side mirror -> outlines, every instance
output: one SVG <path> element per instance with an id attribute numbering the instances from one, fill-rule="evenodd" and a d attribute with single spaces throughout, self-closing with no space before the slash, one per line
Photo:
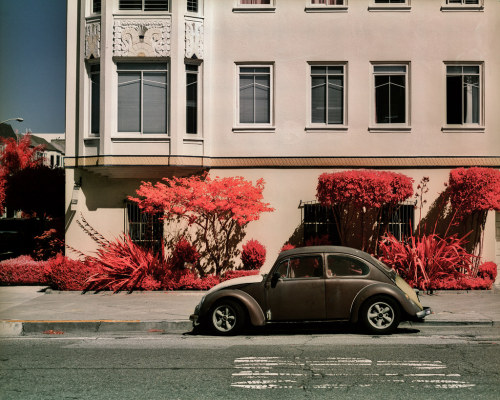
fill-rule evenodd
<path id="1" fill-rule="evenodd" d="M 274 288 L 275 288 L 278 282 L 281 277 L 281 274 L 278 272 L 274 272 L 271 279 L 271 287 Z"/>

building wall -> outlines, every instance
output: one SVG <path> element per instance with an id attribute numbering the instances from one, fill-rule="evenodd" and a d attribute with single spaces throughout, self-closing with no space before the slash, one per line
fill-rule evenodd
<path id="1" fill-rule="evenodd" d="M 201 0 L 202 11 L 195 15 L 185 12 L 185 1 L 171 0 L 170 12 L 157 14 L 129 13 L 118 10 L 118 0 L 103 1 L 101 15 L 91 14 L 91 0 L 68 1 L 66 150 L 67 182 L 67 244 L 86 252 L 96 247 L 76 223 L 80 214 L 102 234 L 117 237 L 124 228 L 124 199 L 138 187 L 141 180 L 156 180 L 163 176 L 186 175 L 209 168 L 214 176 L 243 176 L 254 181 L 262 177 L 266 180 L 265 199 L 277 210 L 249 225 L 247 237 L 259 239 L 267 246 L 269 264 L 300 223 L 299 202 L 314 200 L 318 175 L 324 172 L 363 167 L 393 170 L 407 174 L 417 182 L 424 176 L 430 176 L 429 204 L 438 196 L 452 167 L 482 165 L 498 168 L 500 164 L 500 114 L 495 111 L 500 101 L 500 52 L 494 50 L 500 33 L 500 3 L 495 0 L 485 0 L 482 10 L 452 11 L 443 9 L 444 0 L 412 0 L 410 10 L 373 10 L 371 0 L 349 0 L 348 8 L 335 12 L 309 12 L 307 0 L 275 0 L 275 9 L 252 12 L 238 8 L 236 0 Z M 117 133 L 117 61 L 141 61 L 155 59 L 169 63 L 169 135 L 138 135 Z M 405 63 L 408 69 L 409 123 L 404 127 L 377 129 L 374 123 L 372 67 L 376 62 Z M 482 104 L 481 123 L 472 127 L 453 129 L 446 125 L 446 63 L 479 63 L 482 68 Z M 344 63 L 346 73 L 346 120 L 344 125 L 312 129 L 310 122 L 310 63 Z M 271 65 L 273 78 L 273 122 L 264 129 L 239 126 L 237 108 L 239 84 L 237 66 L 241 63 Z M 153 20 L 167 22 L 169 35 L 160 58 L 136 52 L 124 58 L 116 53 L 116 21 Z M 201 74 L 202 122 L 198 135 L 185 134 L 185 58 L 200 64 Z M 90 134 L 90 66 L 97 62 L 101 69 L 100 104 L 100 135 Z M 490 215 L 486 226 L 484 252 L 485 260 L 495 260 L 495 219 Z M 78 202 L 70 206 L 77 192 Z"/>

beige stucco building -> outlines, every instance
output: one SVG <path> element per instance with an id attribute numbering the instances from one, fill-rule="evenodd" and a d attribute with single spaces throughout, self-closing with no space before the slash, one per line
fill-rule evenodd
<path id="1" fill-rule="evenodd" d="M 267 246 L 269 266 L 281 247 L 305 222 L 310 225 L 303 231 L 325 229 L 321 221 L 305 220 L 304 205 L 315 200 L 317 180 L 321 173 L 359 168 L 371 168 L 401 172 L 419 182 L 423 176 L 430 176 L 429 205 L 443 191 L 450 169 L 463 166 L 500 167 L 500 78 L 500 2 L 493 0 L 74 0 L 68 1 L 66 132 L 67 204 L 67 245 L 89 252 L 96 247 L 75 222 L 82 216 L 96 229 L 110 238 L 137 228 L 138 221 L 124 201 L 144 180 L 155 181 L 164 176 L 185 175 L 208 170 L 215 176 L 241 176 L 254 181 L 262 177 L 266 180 L 265 198 L 276 210 L 248 226 L 247 239 L 256 238 Z M 500 264 L 500 216 L 492 211 L 486 224 L 484 258 Z"/>

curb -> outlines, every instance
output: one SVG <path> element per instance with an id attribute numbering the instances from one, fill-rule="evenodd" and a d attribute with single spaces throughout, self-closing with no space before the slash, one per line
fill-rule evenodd
<path id="1" fill-rule="evenodd" d="M 87 334 L 131 332 L 156 333 L 183 333 L 192 331 L 192 322 L 184 320 L 180 321 L 146 321 L 132 320 L 128 321 L 106 320 L 70 321 L 26 321 L 9 320 L 5 321 L 0 321 L 0 337 L 15 336 L 23 336 L 45 334 L 51 335 L 68 333 L 73 334 L 83 333 Z"/>
<path id="2" fill-rule="evenodd" d="M 11 320 L 0 321 L 0 337 L 30 336 L 35 335 L 92 334 L 129 333 L 153 333 L 162 334 L 191 332 L 193 328 L 191 322 L 186 320 L 172 321 L 152 321 L 126 320 L 122 321 L 116 320 L 49 321 L 33 321 Z M 500 321 L 484 320 L 471 320 L 467 321 L 445 320 L 432 320 L 434 321 L 414 322 L 407 322 L 411 327 L 434 326 L 500 326 Z M 404 326 L 403 323 L 399 326 Z"/>

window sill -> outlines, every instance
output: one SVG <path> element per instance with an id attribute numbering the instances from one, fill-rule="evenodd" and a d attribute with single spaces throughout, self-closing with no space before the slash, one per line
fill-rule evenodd
<path id="1" fill-rule="evenodd" d="M 305 8 L 305 12 L 308 13 L 321 13 L 342 12 L 348 12 L 348 6 L 346 5 L 344 6 L 320 6 L 322 7 L 309 6 Z"/>
<path id="2" fill-rule="evenodd" d="M 378 5 L 370 6 L 368 7 L 368 11 L 373 12 L 387 12 L 385 11 L 394 12 L 410 12 L 411 10 L 411 6 L 407 5 L 398 6 L 390 5 L 384 6 Z"/>
<path id="3" fill-rule="evenodd" d="M 132 133 L 132 134 L 125 136 L 120 135 L 112 136 L 111 139 L 112 142 L 170 142 L 170 137 L 166 134 L 136 134 Z"/>
<path id="4" fill-rule="evenodd" d="M 446 5 L 441 7 L 441 11 L 444 12 L 465 11 L 472 12 L 470 11 L 476 12 L 480 12 L 484 11 L 484 6 L 480 5 L 472 5 L 452 6 Z"/>
<path id="5" fill-rule="evenodd" d="M 393 126 L 384 125 L 382 126 L 372 126 L 368 127 L 368 131 L 372 132 L 385 133 L 391 133 L 398 132 L 407 133 L 411 132 L 411 126 L 406 126 L 408 125 L 402 126 L 397 126 L 399 125 Z"/>
<path id="6" fill-rule="evenodd" d="M 233 13 L 275 13 L 276 7 L 274 6 L 255 6 L 251 7 L 245 6 L 237 6 L 232 9 Z"/>
<path id="7" fill-rule="evenodd" d="M 258 133 L 275 132 L 275 127 L 273 126 L 247 126 L 243 127 L 233 127 L 232 130 L 235 133 Z"/>
<path id="8" fill-rule="evenodd" d="M 100 137 L 97 135 L 93 136 L 95 135 L 90 136 L 90 135 L 88 136 L 83 139 L 84 141 L 85 142 L 96 141 L 100 140 Z"/>
<path id="9" fill-rule="evenodd" d="M 322 126 L 306 126 L 305 129 L 306 132 L 343 132 L 348 131 L 349 127 L 345 125 L 326 125 Z"/>
<path id="10" fill-rule="evenodd" d="M 461 126 L 446 126 L 441 128 L 442 132 L 447 133 L 461 133 L 459 132 L 466 133 L 483 133 L 485 132 L 485 128 L 486 127 L 477 125 L 475 126 L 465 126 L 459 125 Z"/>

